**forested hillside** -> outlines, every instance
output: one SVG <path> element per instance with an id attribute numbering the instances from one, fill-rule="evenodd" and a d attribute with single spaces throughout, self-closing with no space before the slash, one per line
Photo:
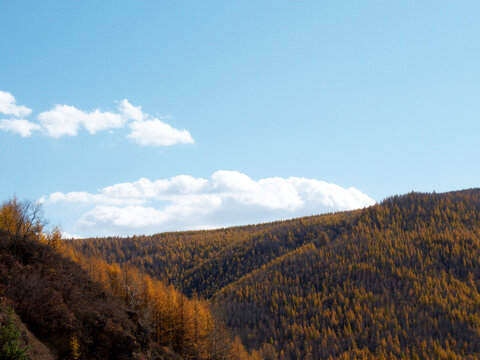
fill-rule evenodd
<path id="1" fill-rule="evenodd" d="M 325 241 L 325 230 L 334 236 L 345 224 L 337 225 L 350 216 L 350 212 L 308 217 L 300 219 L 276 222 L 272 223 L 207 231 L 196 231 L 158 234 L 150 236 L 137 236 L 126 238 L 106 238 L 73 240 L 70 244 L 84 255 L 107 259 L 110 263 L 128 264 L 155 277 L 175 284 L 187 294 L 196 293 L 204 297 L 211 297 L 216 291 L 274 259 L 310 241 Z"/>
<path id="2" fill-rule="evenodd" d="M 87 254 L 100 255 L 112 262 L 127 263 L 177 285 L 188 294 L 196 293 L 208 298 L 231 330 L 240 337 L 249 349 L 261 349 L 264 358 L 295 359 L 362 358 L 475 359 L 480 357 L 480 189 L 440 194 L 411 194 L 389 198 L 380 204 L 366 209 L 262 225 L 202 232 L 173 233 L 126 239 L 102 239 L 74 241 L 74 247 Z"/>
<path id="3" fill-rule="evenodd" d="M 154 279 L 127 265 L 109 264 L 104 260 L 83 256 L 64 244 L 58 230 L 45 232 L 40 208 L 35 204 L 14 199 L 3 203 L 0 209 L 0 315 L 14 311 L 18 316 L 17 322 L 30 336 L 17 338 L 20 333 L 11 322 L 0 321 L 0 359 L 25 359 L 19 355 L 27 353 L 29 359 L 229 359 L 259 359 L 259 354 L 248 354 L 239 338 L 235 338 L 211 312 L 205 301 L 197 298 L 189 299 L 174 288 Z M 12 347 L 17 349 L 16 355 L 12 355 Z"/>

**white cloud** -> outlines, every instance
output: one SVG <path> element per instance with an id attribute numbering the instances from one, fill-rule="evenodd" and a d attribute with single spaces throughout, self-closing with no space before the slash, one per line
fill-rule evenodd
<path id="1" fill-rule="evenodd" d="M 58 192 L 54 192 L 47 198 L 42 197 L 42 202 L 61 202 L 83 204 L 91 205 L 92 204 L 105 204 L 122 206 L 136 204 L 140 204 L 145 203 L 145 199 L 130 197 L 128 198 L 112 197 L 105 196 L 104 194 L 91 194 L 87 192 L 70 192 L 66 193 Z"/>
<path id="2" fill-rule="evenodd" d="M 19 117 L 25 117 L 31 114 L 32 110 L 22 105 L 16 105 L 16 99 L 10 92 L 0 91 L 0 113 L 13 116 L 18 118 Z"/>
<path id="3" fill-rule="evenodd" d="M 144 118 L 144 114 L 143 114 L 141 106 L 134 106 L 126 99 L 125 99 L 120 102 L 119 109 L 122 115 L 127 119 L 132 119 L 138 121 L 142 121 Z"/>
<path id="4" fill-rule="evenodd" d="M 185 175 L 152 181 L 144 178 L 134 182 L 117 184 L 106 187 L 94 194 L 84 192 L 54 193 L 47 197 L 44 204 L 49 208 L 68 205 L 78 210 L 78 206 L 82 206 L 82 213 L 77 217 L 76 224 L 71 230 L 82 235 L 120 235 L 191 229 L 208 228 L 263 222 L 334 211 L 354 209 L 372 205 L 376 202 L 356 188 L 343 188 L 337 185 L 318 180 L 294 177 L 286 178 L 277 177 L 254 180 L 244 174 L 234 171 L 216 171 L 209 180 Z"/>
<path id="5" fill-rule="evenodd" d="M 166 123 L 143 112 L 141 106 L 134 106 L 126 98 L 118 103 L 118 112 L 102 111 L 98 109 L 87 112 L 70 105 L 56 105 L 51 109 L 38 114 L 38 124 L 24 119 L 6 119 L 0 121 L 0 130 L 8 131 L 20 134 L 23 138 L 31 136 L 33 131 L 42 130 L 44 134 L 54 138 L 59 138 L 63 136 L 76 136 L 82 128 L 86 129 L 91 135 L 101 131 L 125 128 L 127 123 L 130 133 L 126 136 L 142 146 L 168 146 L 180 143 L 190 144 L 195 142 L 188 130 L 179 130 Z M 32 111 L 24 106 L 18 106 L 13 95 L 7 92 L 0 91 L 0 113 L 17 117 L 22 117 L 30 115 Z"/>
<path id="6" fill-rule="evenodd" d="M 235 171 L 217 171 L 212 177 L 215 188 L 226 195 L 230 198 L 242 204 L 249 205 L 257 205 L 272 209 L 293 209 L 297 208 L 303 204 L 303 200 L 298 195 L 295 188 L 286 180 L 282 178 L 268 178 L 255 181 L 250 178 L 246 175 Z"/>
<path id="7" fill-rule="evenodd" d="M 49 136 L 56 138 L 66 135 L 73 136 L 77 135 L 80 127 L 85 127 L 90 134 L 94 134 L 99 131 L 118 128 L 122 128 L 125 122 L 125 118 L 118 114 L 110 112 L 102 112 L 97 109 L 91 112 L 84 112 L 72 106 L 66 105 L 55 105 L 53 109 L 39 114 L 38 117 L 40 123 Z"/>
<path id="8" fill-rule="evenodd" d="M 370 202 L 373 200 L 365 194 L 353 187 L 346 189 L 334 184 L 316 180 L 303 178 L 292 177 L 287 180 L 294 187 L 301 198 L 308 204 L 316 203 L 320 203 L 332 208 L 347 209 L 357 208 L 359 204 L 365 204 Z"/>
<path id="9" fill-rule="evenodd" d="M 0 130 L 9 131 L 18 134 L 23 137 L 28 137 L 32 135 L 33 131 L 39 130 L 42 128 L 37 124 L 33 123 L 23 119 L 5 119 L 0 121 Z"/>
<path id="10" fill-rule="evenodd" d="M 135 182 L 128 183 L 122 183 L 106 187 L 107 188 L 102 189 L 102 196 L 109 199 L 122 199 L 126 200 L 137 199 L 152 199 L 157 200 L 168 199 L 168 196 L 192 194 L 197 194 L 206 189 L 208 185 L 208 180 L 197 178 L 187 175 L 181 175 L 166 179 L 162 179 L 154 181 L 144 178 L 142 178 Z"/>
<path id="11" fill-rule="evenodd" d="M 157 118 L 154 118 L 147 114 L 143 113 L 141 106 L 134 106 L 125 99 L 120 102 L 119 109 L 124 118 L 134 120 L 129 123 L 130 133 L 127 137 L 133 140 L 137 143 L 144 146 L 152 146 L 156 147 L 161 146 L 168 146 L 180 143 L 190 144 L 195 142 L 194 141 L 190 133 L 186 130 L 178 130 Z"/>
<path id="12" fill-rule="evenodd" d="M 163 122 L 155 118 L 155 119 L 140 121 L 132 121 L 129 125 L 131 132 L 128 136 L 139 144 L 146 146 L 167 146 L 182 143 L 189 144 L 194 143 L 193 139 L 187 130 L 178 130 Z"/>
<path id="13" fill-rule="evenodd" d="M 158 222 L 164 222 L 166 218 L 165 214 L 163 212 L 152 207 L 132 206 L 122 207 L 118 207 L 98 205 L 83 216 L 80 220 L 80 225 L 88 227 L 98 227 L 98 225 L 103 225 L 116 227 L 139 228 Z"/>

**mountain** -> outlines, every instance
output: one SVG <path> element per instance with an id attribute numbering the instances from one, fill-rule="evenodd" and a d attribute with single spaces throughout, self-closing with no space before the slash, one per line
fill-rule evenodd
<path id="1" fill-rule="evenodd" d="M 233 333 L 238 334 L 248 350 L 259 349 L 262 358 L 297 359 L 405 358 L 410 359 L 480 359 L 480 188 L 440 194 L 413 193 L 389 198 L 380 204 L 360 210 L 323 215 L 266 224 L 208 231 L 170 233 L 139 237 L 77 240 L 70 244 L 85 255 L 95 255 L 112 262 L 131 266 L 174 285 L 187 294 L 206 298 Z"/>

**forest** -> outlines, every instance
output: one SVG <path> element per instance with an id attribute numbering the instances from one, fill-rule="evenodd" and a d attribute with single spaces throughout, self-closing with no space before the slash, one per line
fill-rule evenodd
<path id="1" fill-rule="evenodd" d="M 0 214 L 0 325 L 13 316 L 18 327 L 29 331 L 18 342 L 18 348 L 28 347 L 31 359 L 282 359 L 480 359 L 480 188 L 440 194 L 414 193 L 388 198 L 381 203 L 368 208 L 263 224 L 205 231 L 175 232 L 144 236 L 63 240 L 58 229 L 46 231 L 40 211 L 35 204 L 12 199 L 3 203 Z"/>
<path id="2" fill-rule="evenodd" d="M 475 359 L 480 357 L 480 189 L 439 194 L 412 193 L 388 198 L 380 204 L 360 210 L 323 215 L 258 225 L 206 231 L 167 233 L 148 236 L 75 240 L 68 244 L 84 255 L 102 258 L 112 264 L 128 265 L 177 288 L 188 296 L 205 299 L 231 332 L 239 336 L 248 351 L 259 351 L 264 358 L 281 359 Z"/>

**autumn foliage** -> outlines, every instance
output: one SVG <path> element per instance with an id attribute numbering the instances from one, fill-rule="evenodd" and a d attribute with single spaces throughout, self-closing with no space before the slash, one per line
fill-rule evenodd
<path id="1" fill-rule="evenodd" d="M 132 266 L 171 283 L 188 294 L 197 294 L 208 299 L 232 333 L 237 334 L 248 349 L 267 359 L 480 359 L 480 189 L 442 194 L 411 194 L 389 198 L 380 204 L 366 209 L 252 226 L 206 231 L 161 234 L 131 238 L 88 239 L 72 242 L 73 247 L 86 254 L 95 254 L 109 261 Z"/>

